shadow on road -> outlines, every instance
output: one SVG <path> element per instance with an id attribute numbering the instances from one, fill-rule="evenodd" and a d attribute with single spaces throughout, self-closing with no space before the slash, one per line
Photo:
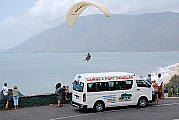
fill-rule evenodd
<path id="1" fill-rule="evenodd" d="M 112 107 L 106 108 L 105 111 L 119 110 L 127 109 L 131 108 L 136 109 L 141 109 L 141 108 L 135 105 L 129 105 L 131 106 L 126 106 Z M 84 113 L 94 113 L 96 112 L 92 109 L 79 109 L 78 108 L 74 109 L 75 112 Z M 146 107 L 150 107 L 154 105 L 154 104 L 151 103 L 146 106 Z"/>

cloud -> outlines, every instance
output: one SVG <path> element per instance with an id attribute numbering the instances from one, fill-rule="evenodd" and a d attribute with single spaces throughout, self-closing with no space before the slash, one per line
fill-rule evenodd
<path id="1" fill-rule="evenodd" d="M 31 27 L 31 23 L 33 25 L 41 25 L 50 26 L 54 24 L 59 23 L 63 21 L 65 21 L 65 17 L 67 12 L 71 5 L 80 0 L 37 0 L 34 2 L 34 6 L 28 10 L 28 11 L 25 15 L 21 16 L 14 16 L 14 18 L 13 19 L 7 18 L 5 23 L 13 25 L 15 23 L 19 25 L 18 22 L 22 24 L 23 26 L 29 24 Z M 132 0 L 96 0 L 94 1 L 100 2 L 104 4 L 109 8 L 112 13 L 132 14 L 138 14 L 148 12 L 157 12 L 170 11 L 179 12 L 178 9 L 179 11 L 178 5 L 179 7 L 179 0 Z M 100 13 L 97 11 L 92 9 L 93 13 Z M 90 12 L 86 11 L 86 14 L 92 14 L 92 12 Z M 24 24 L 21 23 L 24 22 Z"/>
<path id="2" fill-rule="evenodd" d="M 27 13 L 21 16 L 11 16 L 5 19 L 1 22 L 1 26 L 5 28 L 14 29 L 22 29 L 31 33 L 36 33 L 43 30 L 48 28 L 53 27 L 59 24 L 65 20 L 65 15 L 67 11 L 68 7 L 69 4 L 73 2 L 68 2 L 71 0 L 37 0 L 34 2 L 34 6 L 27 11 Z"/>
<path id="3" fill-rule="evenodd" d="M 22 16 L 12 16 L 8 18 L 7 18 L 1 23 L 4 25 L 10 27 L 16 27 L 27 28 L 31 29 L 35 31 L 41 31 L 39 30 L 44 29 L 55 26 L 65 21 L 65 17 L 67 12 L 71 5 L 80 0 L 36 0 L 33 7 L 29 9 L 27 13 Z M 179 7 L 178 9 L 179 4 L 179 0 L 164 0 L 166 1 L 160 0 L 110 0 L 96 0 L 94 1 L 100 2 L 104 4 L 110 9 L 111 13 L 122 14 L 139 14 L 149 12 L 161 12 L 168 11 L 179 12 Z M 90 10 L 85 11 L 85 14 L 83 14 L 83 15 L 99 13 L 99 11 L 95 9 L 91 8 L 89 8 Z"/>
<path id="4" fill-rule="evenodd" d="M 161 12 L 170 11 L 179 12 L 178 10 L 179 2 L 178 0 L 109 0 L 111 1 L 107 0 L 98 0 L 105 3 L 110 9 L 112 13 L 116 13 L 129 14 L 138 14 L 152 12 Z"/>
<path id="5" fill-rule="evenodd" d="M 22 33 L 24 32 L 25 38 L 34 34 L 49 28 L 54 27 L 65 21 L 66 14 L 72 5 L 81 0 L 35 0 L 34 2 L 34 6 L 28 10 L 27 11 L 26 13 L 20 16 L 11 16 L 7 18 L 0 22 L 0 27 L 6 29 L 12 29 L 17 30 L 18 34 L 24 35 Z M 103 3 L 104 5 L 108 7 L 111 12 L 111 13 L 120 14 L 138 14 L 152 12 L 161 12 L 168 11 L 179 12 L 179 7 L 178 9 L 179 4 L 179 0 L 94 0 L 94 1 Z M 100 13 L 99 10 L 95 9 L 91 7 L 82 14 L 84 15 Z"/>

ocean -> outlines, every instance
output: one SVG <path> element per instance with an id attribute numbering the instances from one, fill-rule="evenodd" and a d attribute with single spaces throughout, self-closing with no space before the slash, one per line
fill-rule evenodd
<path id="1" fill-rule="evenodd" d="M 0 54 L 0 81 L 1 87 L 5 81 L 11 89 L 13 85 L 17 85 L 20 91 L 25 95 L 43 94 L 50 93 L 54 93 L 56 83 L 60 82 L 64 85 L 68 85 L 71 89 L 71 84 L 76 74 L 81 73 L 107 72 L 129 72 L 137 74 L 141 76 L 146 77 L 148 73 L 152 73 L 154 75 L 161 72 L 163 76 L 167 76 L 172 71 L 173 67 L 179 63 L 179 52 L 119 52 L 91 52 L 92 57 L 89 62 L 83 61 L 87 53 L 60 53 L 24 54 Z"/>

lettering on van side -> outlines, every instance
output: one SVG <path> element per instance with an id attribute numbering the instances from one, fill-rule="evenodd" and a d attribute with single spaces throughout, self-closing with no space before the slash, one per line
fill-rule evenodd
<path id="1" fill-rule="evenodd" d="M 87 81 L 100 81 L 107 80 L 105 81 L 110 80 L 114 80 L 127 79 L 133 79 L 133 76 L 118 76 L 120 77 L 116 76 L 114 77 L 102 77 L 90 78 L 86 78 Z"/>

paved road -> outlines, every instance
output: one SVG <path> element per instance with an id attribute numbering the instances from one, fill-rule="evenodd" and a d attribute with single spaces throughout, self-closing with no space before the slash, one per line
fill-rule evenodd
<path id="1" fill-rule="evenodd" d="M 85 120 L 135 120 L 179 120 L 179 98 L 170 98 L 162 100 L 160 105 L 155 105 L 151 104 L 148 106 L 144 108 L 138 108 L 138 109 L 134 106 L 123 107 L 113 108 L 107 109 L 106 111 L 98 113 L 95 113 L 91 111 L 84 112 L 74 108 L 71 105 L 67 104 L 62 107 L 63 108 L 58 108 L 55 106 L 46 106 L 36 107 L 26 108 L 20 109 L 16 111 L 15 110 L 3 111 L 0 112 L 0 120 Z"/>

